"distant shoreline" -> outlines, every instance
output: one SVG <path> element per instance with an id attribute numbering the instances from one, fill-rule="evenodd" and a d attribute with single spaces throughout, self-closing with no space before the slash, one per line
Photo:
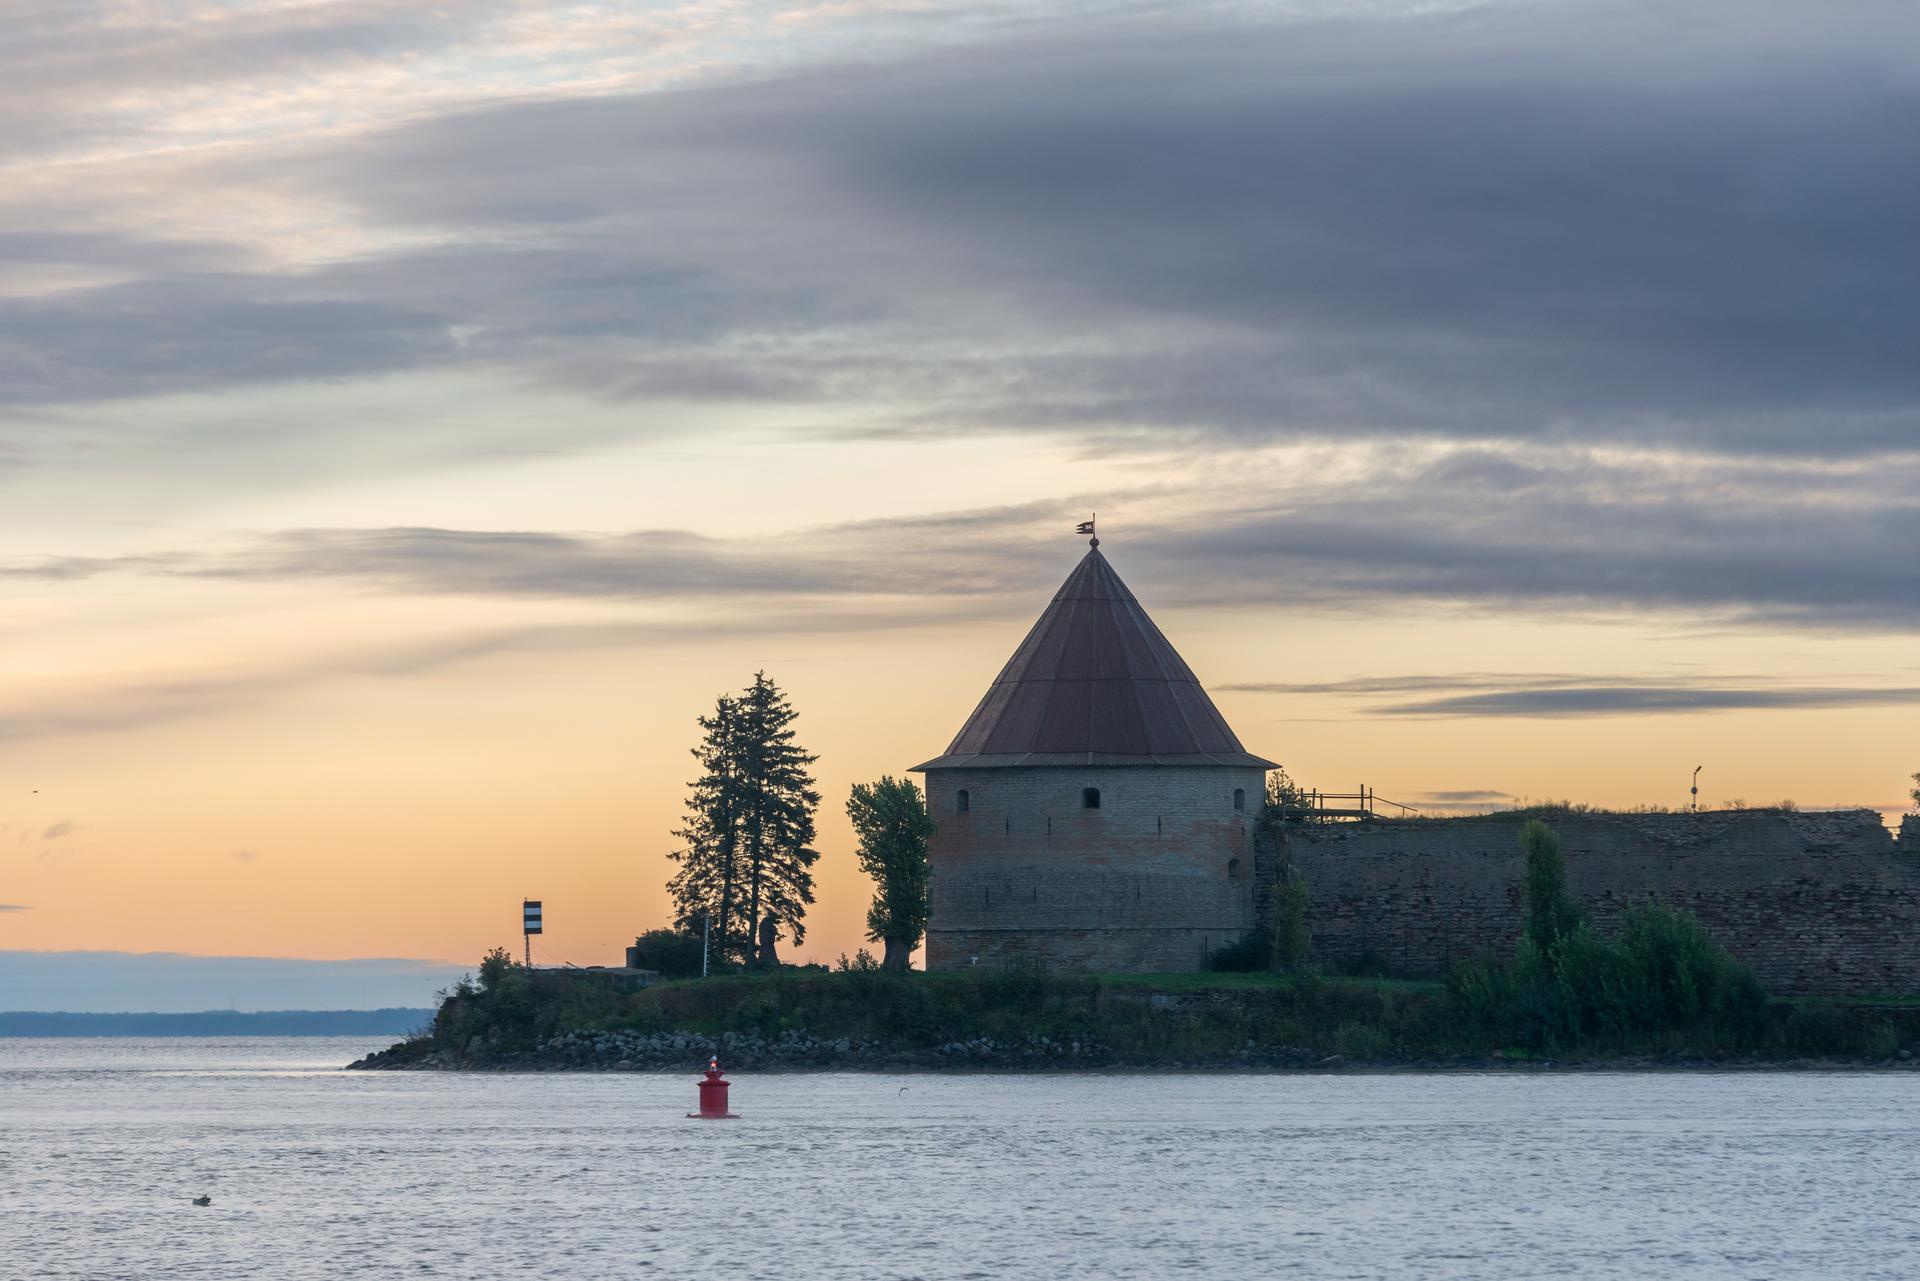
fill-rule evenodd
<path id="1" fill-rule="evenodd" d="M 372 1010 L 211 1011 L 168 1013 L 119 1012 L 115 1013 L 0 1011 L 0 1038 L 159 1037 L 312 1036 L 405 1036 L 432 1022 L 432 1009 L 394 1007 Z"/>

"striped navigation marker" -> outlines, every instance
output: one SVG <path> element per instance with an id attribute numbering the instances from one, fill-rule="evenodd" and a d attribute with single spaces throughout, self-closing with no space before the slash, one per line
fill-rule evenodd
<path id="1" fill-rule="evenodd" d="M 542 903 L 538 900 L 523 900 L 523 930 L 525 950 L 525 962 L 527 969 L 531 972 L 531 936 L 542 933 Z"/>

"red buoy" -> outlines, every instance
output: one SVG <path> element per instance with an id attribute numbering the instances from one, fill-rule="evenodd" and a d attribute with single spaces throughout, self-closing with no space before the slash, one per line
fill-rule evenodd
<path id="1" fill-rule="evenodd" d="M 716 1057 L 711 1058 L 704 1079 L 698 1082 L 700 1109 L 698 1113 L 687 1115 L 703 1119 L 733 1119 L 737 1116 L 728 1110 L 728 1091 L 730 1083 L 722 1077 Z"/>

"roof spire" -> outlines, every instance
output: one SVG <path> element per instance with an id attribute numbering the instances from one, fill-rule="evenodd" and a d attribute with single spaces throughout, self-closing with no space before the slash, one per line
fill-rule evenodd
<path id="1" fill-rule="evenodd" d="M 1194 675 L 1096 547 L 1085 553 L 944 753 L 915 770 L 963 767 L 1132 765 L 1274 767 L 1272 763 L 1245 750 Z"/>

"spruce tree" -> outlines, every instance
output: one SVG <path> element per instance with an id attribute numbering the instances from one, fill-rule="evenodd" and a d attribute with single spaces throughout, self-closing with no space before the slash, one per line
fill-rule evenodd
<path id="1" fill-rule="evenodd" d="M 739 828 L 740 790 L 738 751 L 741 717 L 738 701 L 728 694 L 719 697 L 713 715 L 697 718 L 704 737 L 692 752 L 702 771 L 691 784 L 683 824 L 674 834 L 684 847 L 668 856 L 682 866 L 667 886 L 675 906 L 675 925 L 685 932 L 699 932 L 710 925 L 713 954 L 723 961 L 733 959 L 752 939 L 752 922 L 746 915 L 740 890 Z"/>
<path id="2" fill-rule="evenodd" d="M 858 839 L 857 855 L 861 867 L 877 884 L 867 918 L 869 939 L 884 942 L 884 968 L 907 970 L 910 956 L 924 934 L 929 917 L 929 879 L 928 846 L 935 827 L 919 787 L 911 781 L 884 776 L 873 784 L 854 784 L 846 808 Z"/>
<path id="3" fill-rule="evenodd" d="M 684 847 L 670 855 L 681 867 L 669 883 L 678 928 L 696 933 L 710 917 L 716 956 L 751 963 L 771 954 L 761 940 L 777 939 L 783 931 L 797 943 L 804 940 L 804 912 L 813 901 L 814 813 L 820 799 L 807 768 L 817 759 L 797 746 L 791 725 L 796 715 L 783 692 L 761 671 L 744 695 L 721 695 L 712 715 L 698 718 L 704 736 L 693 752 L 702 772 L 691 784 L 684 823 L 675 833 Z"/>
<path id="4" fill-rule="evenodd" d="M 815 811 L 820 801 L 808 768 L 818 759 L 797 745 L 792 725 L 797 716 L 784 692 L 761 671 L 738 701 L 739 732 L 735 754 L 739 784 L 739 839 L 750 929 L 747 951 L 749 961 L 760 959 L 763 922 L 773 921 L 772 942 L 783 931 L 797 944 L 804 941 L 804 913 L 814 900 L 811 868 L 820 856 L 812 844 L 815 837 Z"/>

